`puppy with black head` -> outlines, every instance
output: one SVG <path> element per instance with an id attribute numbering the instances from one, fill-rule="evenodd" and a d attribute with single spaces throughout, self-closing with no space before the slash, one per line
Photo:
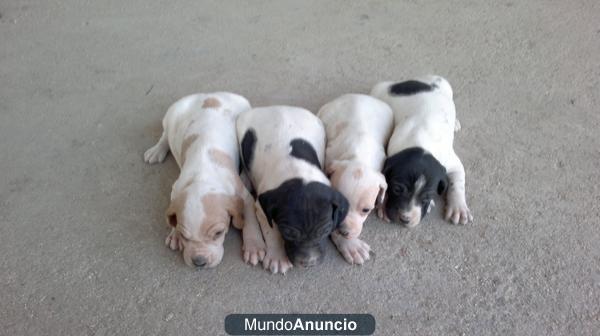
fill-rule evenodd
<path id="1" fill-rule="evenodd" d="M 270 106 L 272 107 L 255 108 L 240 114 L 237 120 L 237 131 L 243 163 L 257 196 L 256 209 L 257 215 L 268 250 L 263 260 L 263 266 L 274 273 L 284 273 L 294 265 L 305 267 L 316 265 L 322 260 L 323 248 L 328 236 L 337 228 L 344 219 L 348 211 L 348 202 L 342 194 L 332 188 L 328 179 L 322 170 L 323 166 L 326 137 L 324 128 L 320 120 L 309 111 L 301 108 L 285 106 Z"/>
<path id="2" fill-rule="evenodd" d="M 445 218 L 455 224 L 465 224 L 473 219 L 466 202 L 465 189 L 465 173 L 463 165 L 453 149 L 454 132 L 460 129 L 456 114 L 452 88 L 444 78 L 437 76 L 426 76 L 421 78 L 398 83 L 394 82 L 381 82 L 374 86 L 371 95 L 389 103 L 394 113 L 395 127 L 387 147 L 387 157 L 383 169 L 388 185 L 385 201 L 385 205 L 379 215 L 386 220 L 401 222 L 408 227 L 416 226 L 434 205 L 433 198 L 435 194 L 442 195 L 446 192 L 446 201 Z"/>

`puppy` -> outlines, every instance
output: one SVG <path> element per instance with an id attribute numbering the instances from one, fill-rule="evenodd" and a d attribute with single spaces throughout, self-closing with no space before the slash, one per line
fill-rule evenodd
<path id="1" fill-rule="evenodd" d="M 239 113 L 250 109 L 250 105 L 244 97 L 226 92 L 190 95 L 179 100 L 168 109 L 162 123 L 164 131 L 157 144 L 145 152 L 144 158 L 146 162 L 151 164 L 163 161 L 170 150 L 181 170 L 180 175 L 173 185 L 171 195 L 171 201 L 166 213 L 167 223 L 173 228 L 166 239 L 167 246 L 174 250 L 182 250 L 185 263 L 195 268 L 213 267 L 219 264 L 223 255 L 223 242 L 231 221 L 236 228 L 243 229 L 244 259 L 254 265 L 265 256 L 265 246 L 254 211 L 254 200 L 245 188 L 238 174 L 239 156 L 235 126 L 235 119 Z"/>
<path id="2" fill-rule="evenodd" d="M 340 228 L 332 233 L 332 239 L 340 252 L 350 264 L 360 264 L 369 259 L 370 246 L 358 238 L 362 230 L 363 224 L 370 212 L 382 203 L 387 187 L 385 177 L 381 172 L 386 156 L 385 147 L 393 129 L 393 114 L 391 108 L 385 103 L 371 96 L 356 94 L 348 94 L 340 97 L 323 106 L 317 114 L 325 125 L 327 137 L 327 145 L 325 159 L 325 166 L 333 187 L 340 192 L 349 200 L 349 211 Z"/>
<path id="3" fill-rule="evenodd" d="M 344 196 L 330 187 L 329 181 L 322 170 L 325 145 L 325 132 L 321 121 L 309 111 L 301 108 L 285 106 L 272 106 L 270 107 L 256 108 L 239 115 L 237 122 L 237 131 L 242 159 L 258 197 L 256 205 L 257 216 L 265 239 L 267 251 L 262 264 L 274 273 L 285 273 L 293 264 L 304 267 L 316 265 L 322 260 L 323 246 L 331 232 L 339 226 L 348 212 L 348 203 Z"/>
<path id="4" fill-rule="evenodd" d="M 460 130 L 460 125 L 457 121 L 452 88 L 444 78 L 437 76 L 428 76 L 421 78 L 398 83 L 384 82 L 375 85 L 371 94 L 389 104 L 394 112 L 395 127 L 387 148 L 387 158 L 383 171 L 389 186 L 386 196 L 384 211 L 379 214 L 384 219 L 401 222 L 410 228 L 419 224 L 422 218 L 431 210 L 435 193 L 441 195 L 446 192 L 446 203 L 445 218 L 455 224 L 465 224 L 473 219 L 466 202 L 465 191 L 465 173 L 463 165 L 453 149 L 454 132 Z"/>

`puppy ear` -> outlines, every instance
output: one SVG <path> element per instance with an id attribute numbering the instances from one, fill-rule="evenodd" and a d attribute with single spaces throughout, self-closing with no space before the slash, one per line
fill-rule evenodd
<path id="1" fill-rule="evenodd" d="M 394 157 L 389 157 L 384 161 L 384 165 L 382 170 L 382 174 L 386 177 L 388 173 L 397 160 L 397 156 L 392 156 Z"/>
<path id="2" fill-rule="evenodd" d="M 172 202 L 171 204 L 167 210 L 166 213 L 166 218 L 168 225 L 169 225 L 174 228 L 177 226 L 178 221 L 176 211 L 174 206 Z"/>
<path id="3" fill-rule="evenodd" d="M 380 179 L 379 188 L 379 192 L 378 192 L 375 204 L 375 209 L 383 204 L 387 189 L 388 186 L 384 176 L 381 174 L 379 174 Z"/>
<path id="4" fill-rule="evenodd" d="M 447 190 L 449 181 L 447 175 L 444 175 L 441 179 L 438 184 L 437 191 L 438 195 L 440 195 L 444 194 Z"/>
<path id="5" fill-rule="evenodd" d="M 178 213 L 180 216 L 183 210 L 186 198 L 186 192 L 178 194 L 172 199 L 168 208 L 166 212 L 166 219 L 168 224 L 173 228 L 177 226 L 179 221 L 183 219 L 178 217 Z"/>
<path id="6" fill-rule="evenodd" d="M 278 206 L 277 202 L 277 198 L 274 189 L 261 194 L 258 196 L 258 200 L 265 215 L 270 226 L 273 227 L 273 223 L 272 222 L 273 218 L 277 216 Z"/>
<path id="7" fill-rule="evenodd" d="M 332 218 L 335 228 L 339 227 L 345 218 L 348 212 L 349 207 L 349 203 L 345 197 L 341 193 L 337 191 L 332 189 L 332 198 L 331 202 L 332 204 Z"/>
<path id="8" fill-rule="evenodd" d="M 329 177 L 335 173 L 335 171 L 341 168 L 341 164 L 340 161 L 336 160 L 334 160 L 334 161 L 328 164 L 325 169 L 326 175 Z"/>

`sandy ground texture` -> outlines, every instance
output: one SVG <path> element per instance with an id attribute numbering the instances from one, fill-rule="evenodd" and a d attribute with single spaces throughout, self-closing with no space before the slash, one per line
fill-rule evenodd
<path id="1" fill-rule="evenodd" d="M 376 335 L 599 335 L 600 329 L 600 7 L 599 1 L 510 0 L 494 1 L 236 1 L 4 1 L 0 2 L 0 329 L 1 335 L 221 335 L 226 314 L 258 312 L 331 313 L 372 313 L 377 321 Z M 467 170 L 467 196 L 476 221 L 470 226 L 453 226 L 442 221 L 440 204 L 418 229 L 407 229 L 370 218 L 362 235 L 377 254 L 362 267 L 348 265 L 330 243 L 323 265 L 307 270 L 294 269 L 285 276 L 275 276 L 241 262 L 239 231 L 231 230 L 226 240 L 226 254 L 219 268 L 197 272 L 184 265 L 181 256 L 163 246 L 167 230 L 164 213 L 178 169 L 172 157 L 160 166 L 144 165 L 141 154 L 160 136 L 160 120 L 169 104 L 187 93 L 228 90 L 245 95 L 253 105 L 292 104 L 315 110 L 342 93 L 366 92 L 380 79 L 401 79 L 428 73 L 442 74 L 453 84 L 461 130 L 454 145 Z"/>

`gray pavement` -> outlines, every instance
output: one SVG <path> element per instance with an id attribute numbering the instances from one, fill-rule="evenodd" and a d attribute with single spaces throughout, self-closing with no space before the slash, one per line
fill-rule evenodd
<path id="1" fill-rule="evenodd" d="M 224 335 L 223 321 L 226 314 L 254 312 L 339 313 L 372 313 L 377 321 L 377 335 L 596 335 L 600 334 L 600 1 L 517 1 L 236 1 L 4 1 L 0 1 L 0 304 L 0 335 Z M 160 136 L 160 121 L 167 107 L 179 97 L 194 92 L 228 90 L 245 95 L 254 106 L 273 104 L 299 105 L 314 110 L 342 93 L 367 92 L 377 80 L 405 78 L 428 73 L 442 74 L 453 84 L 461 130 L 454 145 L 467 170 L 467 196 L 476 221 L 470 226 L 454 226 L 441 221 L 440 206 L 417 228 L 409 230 L 370 218 L 362 235 L 377 254 L 362 267 L 349 266 L 330 244 L 323 265 L 307 270 L 294 269 L 285 276 L 274 276 L 240 261 L 240 233 L 232 229 L 226 240 L 226 254 L 219 268 L 198 272 L 185 267 L 180 256 L 163 246 L 167 230 L 164 218 L 170 187 L 179 172 L 172 158 L 160 166 L 144 165 L 141 154 Z"/>

